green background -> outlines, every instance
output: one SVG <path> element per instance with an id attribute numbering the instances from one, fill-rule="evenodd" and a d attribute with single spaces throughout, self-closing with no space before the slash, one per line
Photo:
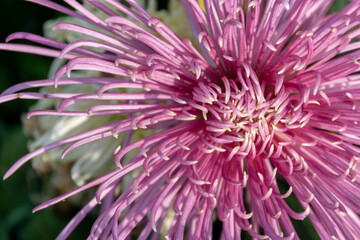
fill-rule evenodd
<path id="1" fill-rule="evenodd" d="M 0 240 L 32 240 L 55 239 L 57 235 L 79 209 L 70 205 L 66 202 L 33 214 L 32 209 L 47 198 L 42 193 L 44 184 L 43 179 L 37 176 L 29 163 L 24 166 L 6 181 L 2 181 L 2 177 L 8 168 L 19 158 L 27 153 L 26 143 L 27 139 L 22 131 L 21 116 L 28 111 L 29 107 L 36 102 L 27 100 L 18 100 L 5 103 L 0 105 L 0 187 Z M 35 33 L 42 35 L 42 25 L 46 20 L 60 16 L 57 12 L 23 0 L 0 0 L 0 42 L 4 42 L 7 35 L 19 31 Z M 0 92 L 12 85 L 21 82 L 32 80 L 45 79 L 52 59 L 23 53 L 14 53 L 0 50 Z M 86 239 L 94 217 L 88 217 L 72 235 L 70 239 Z"/>
<path id="2" fill-rule="evenodd" d="M 32 215 L 32 209 L 45 197 L 41 195 L 43 179 L 39 178 L 32 169 L 31 164 L 27 164 L 5 181 L 0 181 L 0 240 L 11 240 L 54 239 L 65 225 L 79 209 L 66 203 L 43 210 Z M 20 118 L 35 101 L 18 100 L 0 105 L 0 173 L 1 179 L 5 172 L 18 158 L 27 153 L 26 144 L 27 140 L 23 133 Z M 42 23 L 48 19 L 60 16 L 53 11 L 22 0 L 0 0 L 0 15 L 1 21 L 0 42 L 4 42 L 7 35 L 13 32 L 20 31 L 42 34 Z M 14 84 L 30 80 L 45 79 L 51 62 L 50 58 L 43 57 L 26 54 L 0 51 L 0 92 Z M 85 239 L 95 218 L 91 216 L 86 219 L 72 235 L 70 239 Z M 296 225 L 298 232 L 302 234 L 302 239 L 319 239 L 308 221 Z M 345 0 L 335 0 L 332 11 L 342 8 L 348 2 Z M 221 227 L 221 223 L 215 223 L 214 229 Z"/>

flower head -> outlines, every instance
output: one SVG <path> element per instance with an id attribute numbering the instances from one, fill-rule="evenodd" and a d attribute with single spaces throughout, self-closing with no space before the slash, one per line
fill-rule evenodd
<path id="1" fill-rule="evenodd" d="M 63 156 L 86 144 L 124 134 L 126 139 L 113 149 L 116 169 L 76 190 L 40 205 L 35 211 L 42 209 L 90 187 L 99 185 L 95 196 L 74 218 L 58 237 L 66 238 L 82 219 L 101 202 L 101 214 L 92 227 L 90 238 L 125 239 L 138 224 L 142 230 L 138 239 L 145 239 L 152 234 L 156 239 L 161 228 L 169 239 L 211 239 L 214 212 L 222 222 L 222 239 L 239 239 L 242 230 L 257 239 L 299 239 L 290 219 L 302 220 L 308 216 L 322 239 L 355 239 L 360 235 L 359 204 L 360 200 L 357 162 L 359 158 L 360 131 L 358 126 L 360 97 L 359 64 L 358 26 L 360 21 L 360 1 L 354 0 L 340 12 L 326 15 L 332 1 L 243 0 L 205 1 L 201 5 L 195 0 L 181 0 L 197 43 L 181 38 L 160 20 L 152 16 L 133 0 L 126 1 L 130 7 L 114 0 L 87 1 L 107 16 L 101 19 L 74 0 L 65 0 L 75 11 L 47 0 L 32 0 L 96 26 L 100 31 L 69 23 L 59 23 L 54 28 L 76 32 L 91 37 L 65 44 L 26 33 L 14 33 L 7 40 L 26 39 L 45 46 L 38 47 L 15 44 L 1 44 L 0 48 L 69 59 L 56 73 L 54 79 L 35 81 L 17 85 L 5 91 L 0 98 L 1 102 L 19 98 L 44 99 L 61 99 L 57 110 L 36 110 L 29 113 L 29 117 L 40 115 L 55 115 L 98 118 L 113 115 L 115 120 L 106 122 L 89 130 L 46 145 L 21 158 L 6 174 L 5 179 L 31 158 L 58 147 L 67 145 Z M 88 84 L 98 87 L 91 93 L 77 92 L 75 87 L 72 92 L 40 93 L 16 92 L 28 88 L 54 85 L 74 86 Z M 295 196 L 304 211 L 295 213 L 285 200 L 291 195 Z M 70 77 L 75 70 L 100 72 L 100 76 L 78 78 Z M 123 178 L 133 172 L 135 176 L 129 186 L 119 193 L 118 188 Z M 140 131 L 152 131 L 145 138 L 131 140 L 131 136 Z M 128 16 L 119 15 L 114 9 Z M 281 189 L 288 185 L 286 192 Z"/>

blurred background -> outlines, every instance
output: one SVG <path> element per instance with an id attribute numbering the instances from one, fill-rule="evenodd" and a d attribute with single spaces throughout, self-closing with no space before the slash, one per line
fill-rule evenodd
<path id="1" fill-rule="evenodd" d="M 61 230 L 79 209 L 65 202 L 33 214 L 32 209 L 37 205 L 50 197 L 42 194 L 46 179 L 38 177 L 29 162 L 6 181 L 0 180 L 0 240 L 31 240 L 54 239 Z M 0 105 L 0 174 L 1 178 L 9 167 L 19 158 L 28 152 L 26 145 L 27 139 L 23 132 L 21 118 L 35 102 L 27 100 L 16 100 Z M 46 20 L 62 16 L 51 10 L 23 0 L 0 0 L 0 42 L 4 42 L 7 35 L 17 31 L 31 32 L 42 35 L 43 24 Z M 28 54 L 0 51 L 0 92 L 17 83 L 32 80 L 46 79 L 52 59 Z M 95 216 L 89 216 L 75 231 L 69 239 L 86 239 Z M 303 223 L 295 223 L 302 239 L 319 239 L 308 220 Z M 331 11 L 335 11 L 343 8 L 347 4 L 348 0 L 335 0 Z M 221 228 L 221 223 L 215 223 L 215 228 Z"/>
<path id="2" fill-rule="evenodd" d="M 33 214 L 32 209 L 41 202 L 50 198 L 43 195 L 46 178 L 40 178 L 32 168 L 30 163 L 27 163 L 11 177 L 5 181 L 0 180 L 0 240 L 30 240 L 55 239 L 57 235 L 66 225 L 69 220 L 80 210 L 66 202 Z M 0 173 L 1 179 L 8 168 L 19 158 L 28 152 L 27 147 L 27 139 L 23 132 L 21 119 L 35 101 L 25 101 L 19 100 L 6 103 L 0 105 Z M 0 42 L 4 42 L 7 36 L 14 32 L 21 31 L 34 33 L 42 35 L 43 24 L 46 20 L 61 16 L 59 13 L 41 6 L 22 0 L 0 0 Z M 17 83 L 32 80 L 46 79 L 52 59 L 44 57 L 21 53 L 14 53 L 0 50 L 0 92 Z M 85 239 L 89 232 L 93 218 L 89 217 L 72 235 L 70 239 Z"/>

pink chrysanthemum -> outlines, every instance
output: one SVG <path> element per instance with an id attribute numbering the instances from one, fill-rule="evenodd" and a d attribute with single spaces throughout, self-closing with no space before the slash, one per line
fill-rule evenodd
<path id="1" fill-rule="evenodd" d="M 299 239 L 291 220 L 309 217 L 321 239 L 358 239 L 360 235 L 360 180 L 356 178 L 359 171 L 357 164 L 360 153 L 360 129 L 358 124 L 360 103 L 359 46 L 360 0 L 354 0 L 340 12 L 326 15 L 332 0 L 252 0 L 205 0 L 203 8 L 196 0 L 181 0 L 197 41 L 194 47 L 189 40 L 179 38 L 169 27 L 150 15 L 133 0 L 127 0 L 130 8 L 115 0 L 87 1 L 109 16 L 105 19 L 100 19 L 74 0 L 65 0 L 75 11 L 47 0 L 30 0 L 93 24 L 99 31 L 67 23 L 59 23 L 54 29 L 63 29 L 91 36 L 94 40 L 81 40 L 66 44 L 47 39 L 27 33 L 14 33 L 7 40 L 26 39 L 40 44 L 44 47 L 8 43 L 0 45 L 1 49 L 26 52 L 68 59 L 68 63 L 57 71 L 55 79 L 28 82 L 11 87 L 0 96 L 1 102 L 17 99 L 62 99 L 58 109 L 33 111 L 27 116 L 44 115 L 83 116 L 122 115 L 123 119 L 47 145 L 24 156 L 5 174 L 7 178 L 33 157 L 60 146 L 70 144 L 63 155 L 86 143 L 127 133 L 127 138 L 114 152 L 117 169 L 73 191 L 38 206 L 37 211 L 91 187 L 99 185 L 96 195 L 73 219 L 58 237 L 63 240 L 92 209 L 101 203 L 101 213 L 91 230 L 89 239 L 125 239 L 138 224 L 142 230 L 138 239 L 157 238 L 162 226 L 169 224 L 166 237 L 170 239 L 211 239 L 214 214 L 223 222 L 221 239 L 240 239 L 241 231 L 246 231 L 256 239 Z M 95 93 L 49 93 L 17 92 L 29 88 L 53 85 L 100 84 Z M 99 71 L 102 77 L 86 78 L 70 78 L 72 70 Z M 119 194 L 117 189 L 124 176 L 134 171 L 138 173 L 131 185 Z M 104 100 L 104 104 L 94 105 L 82 111 L 68 111 L 68 107 L 78 103 Z M 143 129 L 156 130 L 149 136 L 133 142 L 129 141 L 132 134 Z M 294 194 L 304 211 L 294 212 L 285 200 Z M 118 16 L 113 9 L 122 12 L 129 17 Z M 124 156 L 130 152 L 135 155 L 130 160 Z M 280 186 L 288 186 L 288 191 L 279 190 Z M 68 78 L 60 78 L 66 73 Z"/>

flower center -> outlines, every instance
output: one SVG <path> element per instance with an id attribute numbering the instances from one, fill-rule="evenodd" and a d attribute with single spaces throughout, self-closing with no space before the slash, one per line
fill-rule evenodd
<path id="1" fill-rule="evenodd" d="M 242 71 L 238 70 L 236 78 L 230 79 L 223 77 L 220 84 L 200 82 L 193 90 L 193 99 L 189 104 L 201 112 L 206 124 L 202 139 L 202 146 L 204 151 L 211 152 L 215 150 L 221 152 L 229 151 L 229 158 L 237 157 L 242 158 L 246 157 L 252 159 L 265 151 L 267 155 L 271 154 L 271 146 L 274 141 L 274 134 L 284 132 L 289 129 L 304 127 L 312 115 L 304 112 L 302 107 L 304 102 L 300 94 L 291 94 L 282 86 L 265 82 L 260 83 L 258 78 L 250 66 Z"/>

